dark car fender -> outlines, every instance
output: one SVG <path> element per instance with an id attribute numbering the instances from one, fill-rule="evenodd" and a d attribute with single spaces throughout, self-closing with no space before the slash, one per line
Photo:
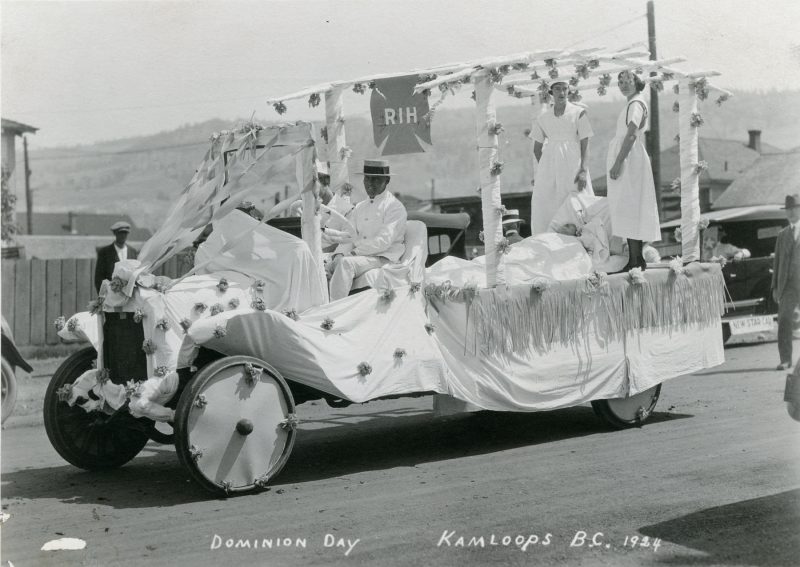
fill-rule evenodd
<path id="1" fill-rule="evenodd" d="M 3 334 L 1 338 L 2 357 L 6 359 L 12 366 L 19 367 L 29 373 L 33 371 L 33 369 L 25 360 L 19 352 L 15 344 L 12 339 Z"/>

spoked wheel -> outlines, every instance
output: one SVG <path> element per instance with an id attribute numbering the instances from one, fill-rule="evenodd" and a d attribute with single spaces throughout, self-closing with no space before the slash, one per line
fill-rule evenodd
<path id="1" fill-rule="evenodd" d="M 3 424 L 11 414 L 15 405 L 17 394 L 17 385 L 13 366 L 4 358 L 2 358 L 2 406 L 0 410 Z"/>
<path id="2" fill-rule="evenodd" d="M 641 426 L 651 415 L 659 399 L 661 388 L 660 384 L 630 397 L 591 401 L 592 406 L 596 414 L 612 426 L 619 429 L 637 426 Z"/>
<path id="3" fill-rule="evenodd" d="M 293 397 L 287 384 L 277 371 L 261 360 L 245 356 L 232 356 L 214 362 L 201 369 L 192 379 L 181 396 L 176 410 L 175 427 L 176 450 L 180 461 L 195 481 L 205 488 L 216 493 L 241 493 L 262 488 L 283 468 L 289 457 L 294 443 L 297 422 Z"/>
<path id="4" fill-rule="evenodd" d="M 152 420 L 134 418 L 128 411 L 126 406 L 111 415 L 98 410 L 89 412 L 78 406 L 70 406 L 59 398 L 58 391 L 67 384 L 71 384 L 85 372 L 93 367 L 97 355 L 94 347 L 88 347 L 75 353 L 65 360 L 52 377 L 45 395 L 44 406 L 44 425 L 51 444 L 65 460 L 77 467 L 89 470 L 116 468 L 130 461 L 142 450 L 149 438 L 147 432 L 152 426 Z"/>

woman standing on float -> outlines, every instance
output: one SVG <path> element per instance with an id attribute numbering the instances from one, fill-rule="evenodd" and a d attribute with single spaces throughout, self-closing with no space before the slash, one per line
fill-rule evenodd
<path id="1" fill-rule="evenodd" d="M 556 213 L 571 193 L 583 192 L 587 195 L 594 195 L 587 169 L 589 137 L 594 136 L 585 107 L 568 102 L 568 84 L 564 80 L 551 83 L 549 92 L 553 98 L 553 106 L 537 118 L 533 125 L 531 136 L 534 141 L 534 154 L 538 163 L 538 169 L 534 182 L 531 207 L 531 229 L 533 235 L 549 231 L 548 227 Z"/>
<path id="2" fill-rule="evenodd" d="M 646 269 L 646 263 L 643 256 L 643 241 L 657 241 L 661 239 L 658 213 L 651 163 L 643 141 L 648 122 L 648 108 L 643 93 L 645 83 L 632 72 L 624 71 L 618 75 L 618 87 L 627 100 L 617 120 L 616 133 L 609 147 L 607 159 L 608 177 L 607 188 L 612 230 L 613 235 L 628 239 L 629 260 L 624 270 L 629 270 L 635 267 Z"/>

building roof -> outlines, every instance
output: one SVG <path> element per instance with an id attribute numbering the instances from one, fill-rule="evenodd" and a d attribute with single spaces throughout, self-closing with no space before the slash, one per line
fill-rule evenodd
<path id="1" fill-rule="evenodd" d="M 709 168 L 700 175 L 700 186 L 707 186 L 714 182 L 729 183 L 735 179 L 762 155 L 781 153 L 783 150 L 765 143 L 761 142 L 761 153 L 749 147 L 746 141 L 713 138 L 708 138 L 700 136 L 698 140 L 698 158 L 707 162 Z M 680 150 L 677 144 L 661 151 L 661 186 L 669 186 L 675 178 L 680 177 Z M 593 187 L 596 193 L 599 188 L 604 196 L 607 184 L 605 175 L 592 180 Z"/>
<path id="2" fill-rule="evenodd" d="M 132 225 L 128 240 L 135 241 L 145 241 L 153 234 L 149 229 L 137 227 L 128 215 L 110 214 L 98 214 L 77 212 L 41 213 L 33 212 L 33 235 L 51 235 L 68 236 L 72 235 L 93 236 L 107 236 L 110 241 L 113 237 L 109 227 L 117 221 L 124 221 Z M 17 211 L 17 222 L 21 233 L 30 234 L 27 228 L 27 216 L 24 211 Z M 72 216 L 73 232 L 70 226 L 70 213 Z"/>
<path id="3" fill-rule="evenodd" d="M 25 133 L 35 133 L 39 128 L 35 127 L 19 122 L 4 118 L 0 119 L 3 134 L 9 132 L 15 135 L 21 135 Z"/>
<path id="4" fill-rule="evenodd" d="M 718 209 L 756 205 L 783 204 L 787 194 L 797 192 L 800 185 L 800 150 L 781 153 L 763 155 L 733 181 L 723 194 L 714 201 L 713 208 Z"/>

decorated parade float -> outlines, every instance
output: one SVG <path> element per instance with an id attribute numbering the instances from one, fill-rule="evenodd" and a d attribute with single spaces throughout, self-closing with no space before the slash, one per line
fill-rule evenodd
<path id="1" fill-rule="evenodd" d="M 316 164 L 319 143 L 312 124 L 301 122 L 264 126 L 252 123 L 212 135 L 206 155 L 161 228 L 144 246 L 137 260 L 119 262 L 88 311 L 57 322 L 62 339 L 88 341 L 93 345 L 69 357 L 53 377 L 45 399 L 45 426 L 53 446 L 70 463 L 86 469 L 117 467 L 132 459 L 149 440 L 175 444 L 179 460 L 203 487 L 223 493 L 243 492 L 265 486 L 286 463 L 297 435 L 298 403 L 321 398 L 336 407 L 390 397 L 432 394 L 439 414 L 473 410 L 540 411 L 591 403 L 600 416 L 616 427 L 641 426 L 653 412 L 663 381 L 723 363 L 720 323 L 726 293 L 719 263 L 700 263 L 697 130 L 702 121 L 697 106 L 714 88 L 707 80 L 714 72 L 685 73 L 669 67 L 681 60 L 649 61 L 647 52 L 590 50 L 525 53 L 414 71 L 409 96 L 425 99 L 438 92 L 438 100 L 413 119 L 429 126 L 438 105 L 461 88 L 474 89 L 485 255 L 472 261 L 447 257 L 426 269 L 427 239 L 423 222 L 408 221 L 404 258 L 365 277 L 366 289 L 330 303 L 323 263 L 321 224 L 340 213 L 320 203 Z M 549 81 L 568 75 L 574 98 L 589 89 L 604 94 L 621 70 L 637 71 L 653 89 L 674 83 L 680 124 L 683 260 L 611 275 L 601 271 L 576 236 L 545 233 L 512 245 L 502 236 L 502 164 L 498 159 L 498 138 L 503 128 L 496 120 L 494 98 L 500 93 L 531 98 L 534 114 L 547 102 Z M 399 73 L 321 85 L 268 101 L 282 115 L 294 99 L 324 106 L 331 188 L 339 200 L 358 200 L 360 188 L 350 185 L 343 102 L 348 90 L 380 97 Z M 294 170 L 297 191 L 257 220 L 236 208 L 259 193 L 277 171 Z M 152 275 L 168 258 L 189 246 L 210 223 L 214 229 L 197 251 L 193 271 L 177 280 Z M 267 224 L 298 200 L 302 201 L 302 240 Z"/>

